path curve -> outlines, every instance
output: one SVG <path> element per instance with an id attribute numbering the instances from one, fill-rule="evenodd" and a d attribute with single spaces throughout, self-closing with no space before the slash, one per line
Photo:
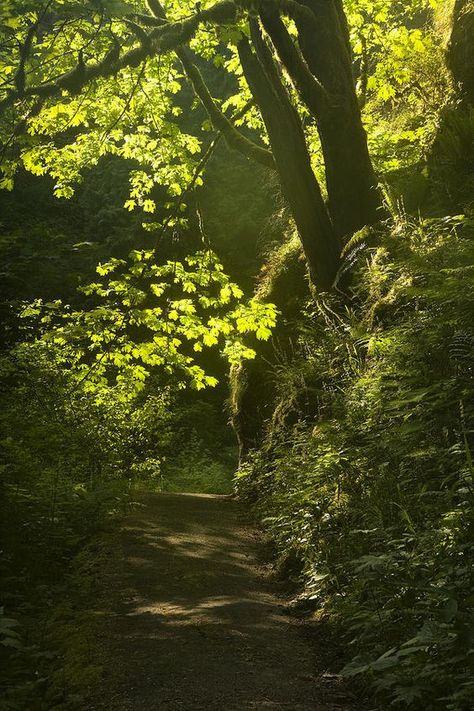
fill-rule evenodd
<path id="1" fill-rule="evenodd" d="M 112 711 L 325 711 L 348 710 L 348 706 L 322 692 L 324 677 L 314 655 L 314 632 L 306 623 L 288 616 L 272 582 L 259 565 L 261 546 L 257 538 L 243 523 L 241 506 L 227 497 L 201 495 L 147 494 L 139 509 L 125 521 L 118 542 L 123 569 L 114 596 L 118 603 L 105 622 L 106 648 L 104 682 L 99 697 L 88 708 Z"/>

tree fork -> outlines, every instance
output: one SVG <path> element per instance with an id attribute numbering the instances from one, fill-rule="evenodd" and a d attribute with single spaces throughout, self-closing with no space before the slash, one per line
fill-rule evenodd
<path id="1" fill-rule="evenodd" d="M 324 110 L 328 97 L 323 87 L 310 71 L 301 53 L 291 37 L 278 12 L 273 5 L 265 5 L 260 15 L 263 26 L 272 41 L 300 96 L 314 117 Z"/>
<path id="2" fill-rule="evenodd" d="M 243 38 L 238 46 L 239 55 L 247 82 L 260 110 L 267 129 L 283 192 L 289 204 L 305 253 L 312 282 L 319 288 L 326 290 L 332 287 L 339 266 L 340 244 L 333 230 L 321 193 L 319 185 L 313 172 L 301 122 L 281 80 L 268 48 L 264 42 L 256 22 L 252 21 L 252 40 L 258 54 L 253 52 L 247 40 Z"/>
<path id="3" fill-rule="evenodd" d="M 368 150 L 367 137 L 363 125 L 352 73 L 349 38 L 346 18 L 340 0 L 299 0 L 298 4 L 304 12 L 290 11 L 297 27 L 299 47 L 309 70 L 326 91 L 329 100 L 315 114 L 325 162 L 328 197 L 328 207 L 336 233 L 341 238 L 348 236 L 364 226 L 378 222 L 386 216 L 377 179 Z M 291 66 L 287 66 L 288 70 L 294 79 Z M 318 108 L 313 103 L 311 110 Z"/>

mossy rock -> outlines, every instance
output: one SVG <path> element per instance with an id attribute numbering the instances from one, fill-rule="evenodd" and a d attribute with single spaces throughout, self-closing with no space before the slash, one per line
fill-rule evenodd
<path id="1" fill-rule="evenodd" d="M 296 322 L 301 312 L 302 306 L 310 294 L 309 286 L 306 274 L 306 265 L 299 240 L 295 234 L 270 254 L 262 270 L 260 281 L 256 296 L 264 301 L 275 303 L 280 313 L 277 324 L 269 341 L 257 341 L 251 344 L 257 354 L 256 358 L 232 370 L 230 378 L 230 395 L 229 402 L 232 422 L 239 444 L 241 461 L 250 450 L 257 448 L 261 444 L 264 431 L 264 423 L 272 415 L 275 390 L 273 367 L 290 357 Z"/>
<path id="2" fill-rule="evenodd" d="M 472 209 L 474 201 L 474 108 L 450 107 L 442 114 L 439 132 L 433 144 L 428 160 L 428 169 L 430 185 L 430 194 L 429 199 L 431 211 L 435 214 L 460 213 Z"/>

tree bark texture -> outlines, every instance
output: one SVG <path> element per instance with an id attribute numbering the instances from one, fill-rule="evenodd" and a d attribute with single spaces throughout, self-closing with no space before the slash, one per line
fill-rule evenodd
<path id="1" fill-rule="evenodd" d="M 265 123 L 273 155 L 278 171 L 283 192 L 288 202 L 300 236 L 313 283 L 321 289 L 329 289 L 332 285 L 338 269 L 341 244 L 334 231 L 316 178 L 313 171 L 300 118 L 280 77 L 270 51 L 261 35 L 256 21 L 252 21 L 252 42 L 255 52 L 247 41 L 243 40 L 239 46 L 239 54 L 245 76 Z"/>
<path id="2" fill-rule="evenodd" d="M 468 104 L 474 107 L 474 0 L 456 0 L 453 13 L 453 23 L 447 58 L 449 68 L 464 100 Z"/>
<path id="3" fill-rule="evenodd" d="M 316 119 L 324 157 L 328 198 L 328 208 L 336 234 L 341 238 L 349 235 L 366 225 L 375 223 L 384 217 L 380 191 L 369 153 L 366 133 L 363 127 L 360 110 L 352 74 L 352 63 L 348 28 L 341 0 L 298 0 L 298 4 L 305 12 L 294 12 L 293 18 L 297 27 L 299 48 L 305 64 L 316 81 L 318 95 L 313 90 L 312 99 L 308 101 L 309 83 L 305 84 L 306 92 L 301 91 L 301 69 L 299 80 L 295 72 L 295 62 L 290 63 L 282 48 L 282 28 L 277 23 L 272 5 L 262 11 L 262 21 L 301 96 Z"/>

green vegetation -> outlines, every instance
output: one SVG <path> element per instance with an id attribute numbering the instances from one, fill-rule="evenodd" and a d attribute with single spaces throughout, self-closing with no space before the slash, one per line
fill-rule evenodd
<path id="1" fill-rule="evenodd" d="M 410 220 L 403 216 L 392 233 L 384 235 L 378 248 L 360 247 L 351 308 L 344 308 L 337 298 L 323 297 L 300 304 L 304 313 L 292 333 L 293 351 L 291 362 L 273 364 L 274 395 L 259 451 L 251 454 L 236 476 L 239 492 L 251 500 L 278 547 L 282 562 L 305 580 L 305 593 L 315 610 L 339 623 L 351 650 L 343 674 L 364 676 L 380 698 L 411 708 L 468 709 L 473 693 L 472 617 L 473 467 L 472 456 L 473 360 L 473 223 L 461 218 Z"/>
<path id="2" fill-rule="evenodd" d="M 100 663 L 90 649 L 96 623 L 86 602 L 106 569 L 105 531 L 113 532 L 142 490 L 238 494 L 275 542 L 280 567 L 300 585 L 302 603 L 346 640 L 342 672 L 375 708 L 469 711 L 474 697 L 473 497 L 474 337 L 474 118 L 473 0 L 205 0 L 80 0 L 5 0 L 0 9 L 0 252 L 2 256 L 0 382 L 0 478 L 0 678 L 2 710 L 80 708 L 83 689 L 100 677 Z"/>

